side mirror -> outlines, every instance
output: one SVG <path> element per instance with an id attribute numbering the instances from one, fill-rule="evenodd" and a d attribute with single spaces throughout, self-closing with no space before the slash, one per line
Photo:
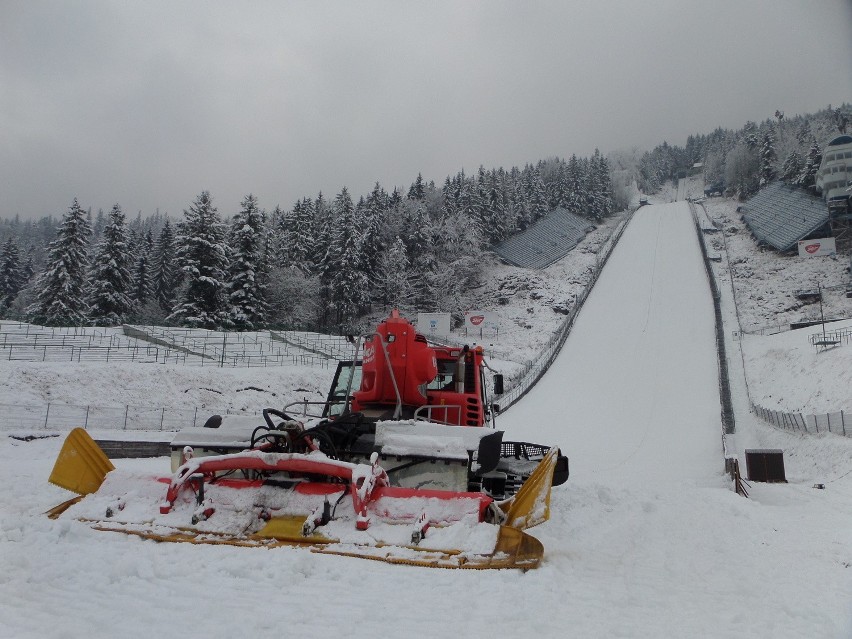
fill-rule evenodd
<path id="1" fill-rule="evenodd" d="M 502 374 L 495 374 L 493 380 L 493 385 L 494 389 L 493 391 L 495 395 L 502 395 L 504 392 L 504 379 Z"/>

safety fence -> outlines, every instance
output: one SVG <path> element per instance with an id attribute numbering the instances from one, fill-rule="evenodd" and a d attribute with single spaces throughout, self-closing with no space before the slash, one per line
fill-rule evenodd
<path id="1" fill-rule="evenodd" d="M 852 343 L 852 328 L 842 328 L 828 331 L 824 330 L 809 336 L 809 340 L 810 344 L 816 347 L 825 347 L 847 345 Z"/>
<path id="2" fill-rule="evenodd" d="M 852 436 L 852 414 L 848 419 L 843 410 L 837 412 L 814 415 L 804 415 L 800 413 L 792 413 L 767 409 L 751 402 L 751 410 L 762 419 L 777 427 L 793 431 L 812 434 L 827 433 L 832 433 L 844 436 Z"/>
<path id="3" fill-rule="evenodd" d="M 21 343 L 0 344 L 0 360 L 11 361 L 72 362 L 105 362 L 128 361 L 144 363 L 184 363 L 178 355 L 156 347 L 142 346 L 116 346 L 112 347 L 95 345 L 75 346 L 77 345 L 43 344 L 36 345 Z"/>
<path id="4" fill-rule="evenodd" d="M 835 412 L 815 415 L 805 415 L 799 412 L 786 412 L 767 409 L 757 404 L 752 400 L 744 356 L 740 347 L 740 354 L 745 375 L 745 386 L 751 412 L 768 423 L 783 429 L 805 433 L 830 433 L 846 436 L 852 436 L 852 425 L 843 410 Z M 779 332 L 790 330 L 789 326 L 774 325 L 757 331 L 753 329 L 748 332 L 752 333 L 767 334 L 763 331 Z M 846 336 L 852 329 L 846 328 L 831 332 L 837 340 L 850 339 Z M 736 289 L 731 278 L 731 286 L 738 324 L 741 325 L 737 304 Z M 821 339 L 823 334 L 820 332 L 811 337 L 811 345 Z M 725 236 L 722 234 L 726 255 L 728 251 Z M 723 447 L 727 453 L 725 438 L 723 433 Z M 715 277 L 710 285 L 716 290 Z M 709 271 L 712 275 L 709 261 L 705 261 Z M 700 239 L 703 246 L 703 234 L 699 233 Z M 693 205 L 693 214 L 697 212 Z"/>
<path id="5" fill-rule="evenodd" d="M 179 408 L 140 406 L 102 406 L 51 403 L 38 405 L 0 404 L 0 431 L 36 430 L 66 431 L 79 427 L 89 430 L 164 431 L 177 431 L 188 426 L 202 426 L 209 417 L 216 414 L 260 415 L 259 411 L 231 411 L 226 408 L 211 408 L 207 407 Z"/>
<path id="6" fill-rule="evenodd" d="M 765 325 L 755 325 L 743 327 L 740 332 L 749 335 L 759 335 L 761 336 L 772 335 L 802 328 L 806 325 L 829 324 L 836 322 L 844 321 L 852 318 L 839 316 L 841 317 L 833 317 L 822 322 L 818 319 L 809 321 L 805 324 L 793 325 L 789 323 L 776 323 Z M 827 290 L 828 286 L 822 289 Z"/>
<path id="7" fill-rule="evenodd" d="M 539 380 L 547 371 L 557 357 L 568 336 L 581 309 L 592 290 L 599 276 L 635 212 L 629 213 L 598 251 L 595 267 L 591 270 L 591 277 L 582 291 L 577 297 L 574 304 L 547 344 L 536 356 L 525 365 L 521 372 L 508 386 L 504 394 L 495 397 L 501 413 L 521 399 Z"/>
<path id="8" fill-rule="evenodd" d="M 709 257 L 703 232 L 695 203 L 689 200 L 688 204 L 693 217 L 699 244 L 702 254 L 706 273 L 713 300 L 715 323 L 715 335 L 717 351 L 718 379 L 720 393 L 722 426 L 724 434 L 731 434 L 735 432 L 735 419 L 731 394 L 730 381 L 728 370 L 724 328 L 721 309 L 721 294 L 717 285 Z"/>
<path id="9" fill-rule="evenodd" d="M 326 359 L 341 360 L 351 360 L 354 356 L 354 344 L 347 337 L 300 331 L 270 331 L 270 339 L 276 340 Z"/>
<path id="10" fill-rule="evenodd" d="M 718 381 L 720 396 L 721 418 L 721 440 L 725 471 L 731 479 L 735 493 L 748 498 L 748 493 L 740 473 L 738 457 L 728 448 L 728 435 L 735 433 L 735 421 L 724 335 L 724 327 L 721 309 L 721 292 L 718 287 L 711 265 L 712 260 L 708 252 L 705 239 L 705 232 L 714 229 L 702 225 L 695 201 L 688 202 L 692 216 L 713 301 L 715 334 L 717 353 Z M 708 221 L 704 207 L 699 203 L 704 214 L 704 219 Z"/>
<path id="11" fill-rule="evenodd" d="M 17 322 L 0 321 L 0 360 L 11 361 L 43 361 L 66 362 L 99 361 L 124 361 L 155 362 L 167 360 L 170 354 L 166 349 L 153 348 L 148 345 L 126 337 L 114 329 L 83 328 L 77 327 L 46 327 Z"/>
<path id="12" fill-rule="evenodd" d="M 164 346 L 154 346 L 123 334 L 120 329 L 85 327 L 48 327 L 18 322 L 2 321 L 0 325 L 0 360 L 9 361 L 70 362 L 111 362 L 122 361 L 146 363 L 185 363 L 186 355 Z"/>
<path id="13" fill-rule="evenodd" d="M 745 327 L 740 331 L 744 334 L 755 335 L 773 335 L 791 330 L 789 323 L 772 323 L 774 324 L 762 325 L 754 325 Z"/>
<path id="14" fill-rule="evenodd" d="M 128 336 L 170 349 L 178 363 L 190 365 L 224 367 L 259 367 L 295 365 L 329 367 L 331 355 L 314 350 L 309 350 L 289 341 L 270 331 L 252 332 L 218 331 L 151 326 L 135 326 L 125 325 L 121 328 Z M 330 342 L 344 338 L 329 337 Z"/>
<path id="15" fill-rule="evenodd" d="M 332 359 L 351 357 L 352 347 L 343 337 L 291 332 L 275 333 L 264 331 L 259 332 L 213 331 L 167 327 L 123 325 L 119 328 L 73 327 L 47 327 L 20 322 L 0 321 L 0 361 L 77 362 L 128 362 L 223 367 L 313 366 L 328 368 Z"/>

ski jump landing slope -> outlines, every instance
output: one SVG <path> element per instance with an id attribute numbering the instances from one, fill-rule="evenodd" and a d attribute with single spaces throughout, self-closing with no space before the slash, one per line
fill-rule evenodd
<path id="1" fill-rule="evenodd" d="M 632 486 L 645 482 L 693 481 L 703 484 L 722 473 L 720 409 L 712 300 L 690 211 L 685 202 L 643 207 L 636 212 L 585 304 L 556 362 L 527 396 L 498 419 L 498 427 L 506 431 L 506 438 L 552 443 L 560 446 L 570 459 L 571 480 L 603 482 L 611 485 Z"/>

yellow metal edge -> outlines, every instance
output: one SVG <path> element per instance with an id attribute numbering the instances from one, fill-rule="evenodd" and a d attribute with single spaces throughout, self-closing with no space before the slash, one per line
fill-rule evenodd
<path id="1" fill-rule="evenodd" d="M 114 466 L 102 450 L 83 428 L 75 428 L 68 434 L 55 463 L 48 481 L 53 484 L 81 495 L 93 493 L 99 488 L 108 472 L 114 470 Z"/>

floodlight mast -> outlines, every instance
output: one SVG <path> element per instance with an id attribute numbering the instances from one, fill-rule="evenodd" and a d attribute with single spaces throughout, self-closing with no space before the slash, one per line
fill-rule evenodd
<path id="1" fill-rule="evenodd" d="M 820 310 L 821 321 L 822 325 L 823 339 L 824 344 L 827 340 L 825 328 L 825 321 L 824 317 L 822 300 L 821 289 L 821 283 L 818 279 L 817 283 L 818 289 L 818 295 Z"/>

